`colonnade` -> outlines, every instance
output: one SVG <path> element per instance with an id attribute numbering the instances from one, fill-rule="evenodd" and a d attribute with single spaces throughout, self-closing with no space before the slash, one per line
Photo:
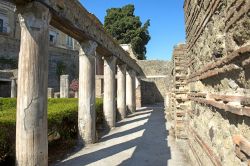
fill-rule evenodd
<path id="1" fill-rule="evenodd" d="M 48 8 L 37 2 L 33 2 L 21 7 L 17 6 L 21 28 L 21 40 L 19 58 L 18 81 L 17 111 L 16 130 L 16 165 L 48 165 L 47 111 L 48 66 L 49 44 L 48 38 L 49 34 L 49 27 L 51 16 Z M 124 63 L 115 56 L 104 56 L 104 103 L 103 109 L 107 127 L 111 128 L 115 127 L 117 109 L 121 119 L 125 118 L 127 113 L 126 106 L 129 112 L 135 112 L 135 81 L 136 73 Z M 96 138 L 95 120 L 96 116 L 95 109 L 95 95 L 96 55 L 98 44 L 94 41 L 89 40 L 84 42 L 79 41 L 80 45 L 79 56 L 79 101 L 78 118 L 79 138 L 83 144 L 94 143 Z M 118 68 L 117 77 L 117 92 L 115 88 L 115 82 L 116 68 Z M 115 98 L 117 93 L 117 108 L 115 106 Z"/>

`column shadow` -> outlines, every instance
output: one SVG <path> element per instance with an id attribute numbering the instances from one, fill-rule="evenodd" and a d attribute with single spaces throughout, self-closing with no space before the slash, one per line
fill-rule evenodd
<path id="1" fill-rule="evenodd" d="M 170 158 L 171 160 L 171 155 L 167 140 L 168 133 L 166 129 L 166 126 L 163 109 L 156 108 L 151 112 L 150 116 L 146 117 L 148 121 L 142 125 L 122 132 L 112 134 L 105 137 L 101 140 L 101 142 L 129 135 L 141 130 L 145 130 L 142 136 L 128 141 L 123 143 L 118 144 L 93 152 L 76 157 L 57 164 L 60 165 L 72 165 L 70 166 L 79 165 L 87 165 L 116 154 L 131 148 L 136 147 L 132 155 L 129 159 L 122 161 L 122 158 L 120 165 L 124 166 L 129 165 L 144 166 L 148 165 L 161 166 L 166 166 Z M 144 118 L 138 118 L 138 121 L 146 119 Z M 127 122 L 133 123 L 136 120 L 132 120 Z"/>

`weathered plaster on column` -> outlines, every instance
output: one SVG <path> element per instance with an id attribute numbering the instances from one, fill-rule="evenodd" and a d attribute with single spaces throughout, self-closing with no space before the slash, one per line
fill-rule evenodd
<path id="1" fill-rule="evenodd" d="M 128 112 L 131 113 L 135 112 L 136 108 L 136 104 L 135 91 L 136 91 L 135 88 L 135 72 L 132 70 L 127 70 L 126 79 L 126 103 Z"/>
<path id="2" fill-rule="evenodd" d="M 117 106 L 119 115 L 118 116 L 119 119 L 124 119 L 126 116 L 126 64 L 121 64 L 123 65 L 118 65 L 117 76 Z"/>
<path id="3" fill-rule="evenodd" d="M 96 58 L 95 53 L 97 45 L 98 44 L 92 41 L 88 41 L 84 43 L 81 43 L 81 46 L 79 52 L 79 100 L 78 121 L 79 137 L 80 141 L 84 144 L 88 144 L 93 143 L 95 142 L 96 134 L 95 136 L 96 130 L 96 122 L 95 101 L 95 70 Z"/>
<path id="4" fill-rule="evenodd" d="M 18 81 L 17 108 L 16 131 L 16 165 L 21 166 L 32 166 L 37 165 L 44 166 L 48 165 L 48 160 L 47 117 L 47 98 L 48 76 L 48 59 L 49 51 L 48 53 L 49 43 L 48 39 L 49 33 L 49 24 L 51 16 L 48 9 L 39 3 L 34 2 L 21 7 L 17 5 L 17 11 L 21 28 L 21 37 L 19 59 Z"/>
<path id="5" fill-rule="evenodd" d="M 115 127 L 116 117 L 115 98 L 116 89 L 115 88 L 115 81 L 116 63 L 116 57 L 112 57 L 105 57 L 104 60 L 104 98 L 103 109 L 107 127 L 110 128 Z"/>

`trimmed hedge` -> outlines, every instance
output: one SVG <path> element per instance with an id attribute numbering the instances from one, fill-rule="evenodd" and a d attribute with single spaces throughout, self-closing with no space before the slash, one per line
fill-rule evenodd
<path id="1" fill-rule="evenodd" d="M 48 133 L 49 137 L 59 133 L 60 136 L 60 140 L 71 140 L 77 138 L 78 108 L 78 99 L 71 98 L 67 99 L 48 99 Z M 16 123 L 15 125 L 16 119 L 16 99 L 4 98 L 0 98 L 0 163 L 5 160 L 5 158 L 10 156 L 14 158 L 15 152 L 15 139 Z M 97 124 L 103 124 L 103 104 L 102 99 L 97 99 L 96 104 Z M 49 143 L 49 145 L 55 142 L 53 139 Z"/>

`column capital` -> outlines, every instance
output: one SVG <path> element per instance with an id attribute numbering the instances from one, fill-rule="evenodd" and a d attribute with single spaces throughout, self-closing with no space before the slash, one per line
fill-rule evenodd
<path id="1" fill-rule="evenodd" d="M 79 55 L 82 56 L 86 56 L 84 55 L 89 56 L 95 56 L 96 52 L 96 49 L 98 45 L 97 43 L 91 40 L 88 40 L 88 41 L 80 43 L 80 47 L 81 46 L 79 51 Z"/>
<path id="2" fill-rule="evenodd" d="M 136 80 L 141 81 L 141 77 L 135 76 Z"/>
<path id="3" fill-rule="evenodd" d="M 121 72 L 125 74 L 126 76 L 126 72 L 127 64 L 123 63 L 124 64 L 117 64 L 117 73 Z"/>
<path id="4" fill-rule="evenodd" d="M 21 28 L 26 28 L 30 31 L 37 32 L 39 33 L 40 29 L 46 29 L 48 28 L 50 24 L 51 16 L 49 9 L 45 6 L 38 2 L 31 2 L 24 6 L 17 6 L 17 11 L 20 24 Z"/>
<path id="5" fill-rule="evenodd" d="M 136 76 L 136 73 L 133 69 L 129 68 L 127 70 L 128 74 L 135 76 Z"/>
<path id="6" fill-rule="evenodd" d="M 107 56 L 109 57 L 104 57 L 104 61 L 108 62 L 106 63 L 115 67 L 116 66 L 117 58 L 118 57 L 112 56 Z M 105 62 L 104 65 L 105 67 Z"/>
<path id="7" fill-rule="evenodd" d="M 122 63 L 120 64 L 116 64 L 121 68 L 127 69 L 125 68 L 127 68 L 127 64 L 126 63 Z"/>

